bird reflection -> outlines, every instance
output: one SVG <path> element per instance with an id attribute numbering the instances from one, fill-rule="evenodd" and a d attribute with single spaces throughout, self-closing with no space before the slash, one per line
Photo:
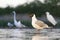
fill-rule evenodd
<path id="1" fill-rule="evenodd" d="M 35 34 L 37 35 L 32 36 L 32 40 L 49 40 L 48 36 L 43 36 L 39 34 Z"/>

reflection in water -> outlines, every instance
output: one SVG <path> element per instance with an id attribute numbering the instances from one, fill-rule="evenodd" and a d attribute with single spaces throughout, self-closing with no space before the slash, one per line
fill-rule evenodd
<path id="1" fill-rule="evenodd" d="M 37 35 L 32 36 L 32 40 L 48 40 L 48 36 L 42 36 L 39 34 L 35 34 Z"/>
<path id="2" fill-rule="evenodd" d="M 49 31 L 49 29 L 41 30 L 37 32 L 37 30 L 33 29 L 0 29 L 0 40 L 60 40 L 60 30 L 59 32 L 60 29 L 55 30 L 57 29 L 53 29 L 52 31 Z"/>
<path id="3" fill-rule="evenodd" d="M 32 36 L 32 40 L 60 40 L 60 36 L 59 38 L 54 37 L 56 38 L 52 37 L 48 37 L 48 35 L 46 36 L 42 36 L 39 34 L 35 34 L 37 35 Z"/>

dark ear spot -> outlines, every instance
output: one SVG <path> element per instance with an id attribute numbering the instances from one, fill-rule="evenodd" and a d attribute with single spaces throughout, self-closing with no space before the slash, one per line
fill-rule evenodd
<path id="1" fill-rule="evenodd" d="M 30 13 L 32 14 L 28 14 L 29 17 L 33 17 L 34 13 Z"/>

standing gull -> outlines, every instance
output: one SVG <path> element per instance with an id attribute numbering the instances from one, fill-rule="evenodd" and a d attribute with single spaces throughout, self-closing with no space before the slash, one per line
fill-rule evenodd
<path id="1" fill-rule="evenodd" d="M 35 15 L 35 13 L 32 18 L 32 26 L 37 29 L 40 29 L 49 28 L 51 27 L 47 27 L 49 26 L 42 21 L 37 19 Z"/>
<path id="2" fill-rule="evenodd" d="M 19 28 L 23 27 L 27 27 L 21 23 L 21 22 L 16 20 L 16 13 L 17 12 L 13 11 L 14 15 L 14 25 Z"/>
<path id="3" fill-rule="evenodd" d="M 53 24 L 55 26 L 57 23 L 53 16 L 50 14 L 48 13 L 50 12 L 46 12 L 47 20 Z"/>

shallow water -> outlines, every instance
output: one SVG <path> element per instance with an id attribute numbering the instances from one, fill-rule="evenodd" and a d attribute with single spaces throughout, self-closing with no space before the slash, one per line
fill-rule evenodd
<path id="1" fill-rule="evenodd" d="M 60 40 L 60 29 L 45 29 L 41 30 L 31 29 L 0 29 L 0 40 Z"/>

